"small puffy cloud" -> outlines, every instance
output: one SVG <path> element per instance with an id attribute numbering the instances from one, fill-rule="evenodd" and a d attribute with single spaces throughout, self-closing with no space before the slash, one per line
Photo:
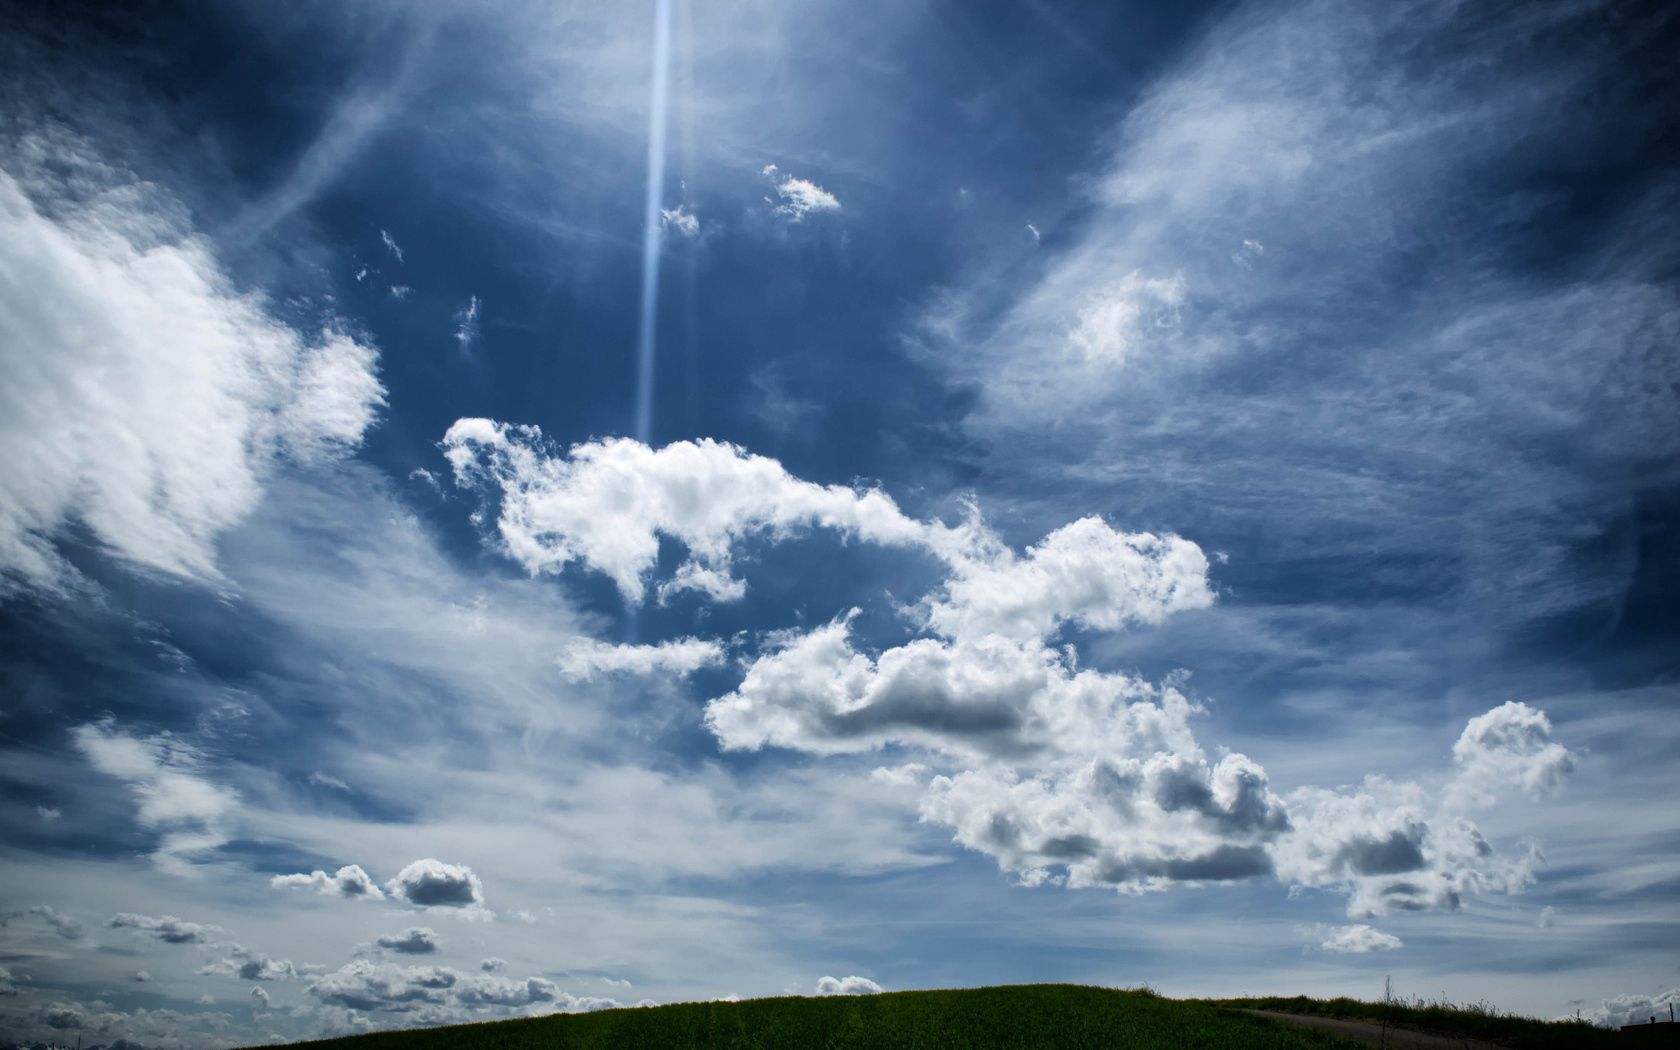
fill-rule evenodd
<path id="1" fill-rule="evenodd" d="M 1397 937 L 1363 924 L 1353 924 L 1334 928 L 1326 932 L 1319 946 L 1326 951 L 1345 954 L 1363 954 L 1375 952 L 1396 950 L 1402 947 L 1402 941 Z"/>
<path id="2" fill-rule="evenodd" d="M 300 973 L 291 961 L 271 958 L 264 954 L 250 950 L 239 944 L 225 943 L 213 946 L 228 951 L 229 954 L 200 968 L 198 972 L 202 974 L 226 976 L 249 981 L 271 981 L 296 979 Z"/>
<path id="3" fill-rule="evenodd" d="M 412 296 L 412 287 L 405 285 L 393 285 L 389 287 L 389 294 L 391 298 L 400 301 L 405 301 Z"/>
<path id="4" fill-rule="evenodd" d="M 81 940 L 85 934 L 84 928 L 80 922 L 48 905 L 39 905 L 29 908 L 30 913 L 41 918 L 61 936 L 68 940 Z"/>
<path id="5" fill-rule="evenodd" d="M 822 976 L 816 983 L 816 994 L 821 996 L 840 995 L 857 995 L 882 993 L 883 989 L 879 984 L 867 978 L 855 975 L 851 975 L 843 978 L 837 978 L 830 976 Z"/>
<path id="6" fill-rule="evenodd" d="M 38 816 L 45 823 L 52 823 L 58 820 L 62 816 L 61 812 L 58 808 L 41 805 L 36 805 L 36 811 Z"/>
<path id="7" fill-rule="evenodd" d="M 440 942 L 435 932 L 428 927 L 409 927 L 398 933 L 381 936 L 375 942 L 380 949 L 396 953 L 414 955 L 435 953 L 439 950 Z"/>
<path id="8" fill-rule="evenodd" d="M 133 975 L 132 980 L 137 983 L 150 983 L 153 979 L 149 972 L 145 970 L 139 970 Z"/>
<path id="9" fill-rule="evenodd" d="M 725 657 L 722 646 L 715 641 L 692 638 L 682 638 L 656 644 L 614 644 L 579 637 L 566 645 L 556 661 L 562 676 L 574 681 L 587 681 L 602 675 L 650 675 L 660 673 L 683 677 L 703 668 L 721 663 Z"/>
<path id="10" fill-rule="evenodd" d="M 1485 804 L 1512 788 L 1538 797 L 1556 788 L 1574 769 L 1573 755 L 1564 747 L 1550 740 L 1551 724 L 1545 713 L 1519 701 L 1510 701 L 1470 720 L 1452 750 L 1458 767 L 1455 788 L 1473 804 Z"/>
<path id="11" fill-rule="evenodd" d="M 396 877 L 385 884 L 392 897 L 420 907 L 470 907 L 483 904 L 482 882 L 470 867 L 445 863 L 430 857 L 412 862 L 402 869 Z"/>
<path id="12" fill-rule="evenodd" d="M 505 970 L 507 965 L 506 960 L 496 957 L 489 957 L 481 960 L 480 965 L 481 972 L 490 973 L 497 973 Z"/>
<path id="13" fill-rule="evenodd" d="M 396 258 L 400 263 L 404 262 L 404 255 L 403 250 L 388 231 L 381 229 L 380 236 L 388 255 Z"/>
<path id="14" fill-rule="evenodd" d="M 763 167 L 761 174 L 771 180 L 778 199 L 772 202 L 774 213 L 794 223 L 803 221 L 810 213 L 835 212 L 841 210 L 841 204 L 837 197 L 812 181 L 784 174 L 774 164 Z"/>
<path id="15" fill-rule="evenodd" d="M 251 990 L 251 998 L 264 1009 L 269 1009 L 272 1005 L 272 1001 L 268 992 L 264 989 L 260 987 L 253 987 Z"/>
<path id="16" fill-rule="evenodd" d="M 1544 929 L 1551 929 L 1556 923 L 1557 909 L 1552 906 L 1545 906 L 1541 911 L 1536 921 L 1537 928 Z"/>
<path id="17" fill-rule="evenodd" d="M 10 379 L 0 390 L 0 524 L 0 587 L 60 591 L 79 577 L 53 546 L 70 523 L 80 523 L 105 550 L 139 567 L 216 582 L 215 541 L 254 510 L 278 461 L 335 454 L 358 445 L 384 402 L 374 350 L 329 317 L 316 332 L 303 332 L 276 317 L 261 297 L 241 292 L 221 268 L 209 244 L 185 224 L 186 209 L 158 188 L 105 163 L 86 142 L 63 133 L 31 136 L 8 151 L 0 177 L 0 329 L 0 362 Z"/>
<path id="18" fill-rule="evenodd" d="M 339 868 L 336 873 L 329 875 L 324 870 L 316 870 L 306 874 L 299 873 L 275 876 L 269 881 L 272 887 L 284 889 L 296 888 L 311 889 L 320 894 L 352 899 L 384 900 L 384 895 L 378 886 L 359 865 L 350 864 Z"/>
<path id="19" fill-rule="evenodd" d="M 108 920 L 107 926 L 116 929 L 130 929 L 151 935 L 166 943 L 175 944 L 199 944 L 208 943 L 214 934 L 225 932 L 218 926 L 191 922 L 169 915 L 155 917 L 134 913 L 119 913 Z"/>
<path id="20" fill-rule="evenodd" d="M 695 237 L 699 232 L 700 227 L 697 217 L 683 205 L 679 205 L 674 209 L 661 209 L 661 223 L 664 228 L 685 237 Z"/>

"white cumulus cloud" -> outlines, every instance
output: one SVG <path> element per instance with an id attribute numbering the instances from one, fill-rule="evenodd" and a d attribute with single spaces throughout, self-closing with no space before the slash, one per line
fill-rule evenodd
<path id="1" fill-rule="evenodd" d="M 1325 933 L 1320 943 L 1320 948 L 1326 951 L 1344 954 L 1362 954 L 1400 949 L 1404 944 L 1398 937 L 1375 929 L 1366 924 L 1354 924 L 1334 928 Z"/>
<path id="2" fill-rule="evenodd" d="M 883 989 L 878 983 L 865 977 L 851 975 L 843 978 L 836 978 L 832 976 L 822 976 L 816 983 L 816 994 L 823 996 L 836 995 L 854 995 L 882 993 Z"/>
<path id="3" fill-rule="evenodd" d="M 368 874 L 359 865 L 351 864 L 340 867 L 333 875 L 318 869 L 306 874 L 301 873 L 275 876 L 269 881 L 274 888 L 296 888 L 311 889 L 320 894 L 353 899 L 384 900 L 384 894 Z"/>
<path id="4" fill-rule="evenodd" d="M 715 596 L 735 594 L 728 586 L 731 547 L 751 535 L 784 536 L 803 528 L 826 527 L 873 542 L 902 546 L 927 545 L 929 528 L 905 516 L 885 493 L 837 485 L 821 486 L 792 477 L 776 460 L 751 454 L 736 446 L 708 439 L 676 442 L 656 450 L 631 439 L 610 439 L 579 444 L 564 452 L 549 447 L 537 428 L 469 418 L 456 421 L 442 441 L 458 484 L 501 497 L 496 529 L 505 551 L 532 573 L 555 572 L 574 560 L 609 576 L 628 602 L 641 602 L 658 554 L 660 535 L 676 539 L 688 549 L 691 564 L 714 575 L 705 587 Z"/>

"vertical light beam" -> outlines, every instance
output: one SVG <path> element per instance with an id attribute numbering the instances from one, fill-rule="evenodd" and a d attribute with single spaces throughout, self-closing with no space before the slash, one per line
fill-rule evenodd
<path id="1" fill-rule="evenodd" d="M 671 0 L 656 0 L 656 14 L 648 147 L 648 173 L 645 202 L 641 294 L 637 349 L 637 375 L 635 437 L 645 444 L 651 444 L 655 367 L 655 351 L 661 248 L 663 229 L 661 206 L 663 199 L 671 26 Z"/>

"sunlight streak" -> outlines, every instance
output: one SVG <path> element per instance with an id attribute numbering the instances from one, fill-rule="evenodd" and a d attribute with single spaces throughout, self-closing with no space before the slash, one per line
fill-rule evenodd
<path id="1" fill-rule="evenodd" d="M 670 0 L 657 0 L 648 147 L 648 175 L 645 202 L 641 290 L 637 353 L 637 380 L 635 438 L 651 445 L 655 360 L 655 333 L 657 317 L 660 254 L 662 238 L 661 208 L 664 178 L 671 23 Z"/>

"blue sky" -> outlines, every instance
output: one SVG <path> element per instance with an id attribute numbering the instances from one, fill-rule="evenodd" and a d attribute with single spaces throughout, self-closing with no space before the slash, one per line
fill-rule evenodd
<path id="1" fill-rule="evenodd" d="M 11 10 L 0 60 L 0 356 L 0 1027 L 8 1037 L 200 1047 L 632 1003 L 1041 981 L 1151 986 L 1173 995 L 1441 993 L 1540 1015 L 1640 1016 L 1677 997 L 1676 612 L 1680 373 L 1670 15 L 1658 5 L 1273 2 L 1206 5 L 710 3 L 183 4 Z"/>

